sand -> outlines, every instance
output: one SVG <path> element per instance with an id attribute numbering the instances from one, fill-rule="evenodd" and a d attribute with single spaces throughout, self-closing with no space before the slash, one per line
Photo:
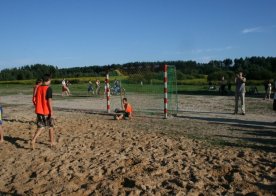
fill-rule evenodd
<path id="1" fill-rule="evenodd" d="M 4 119 L 5 141 L 0 146 L 0 194 L 45 195 L 186 195 L 247 195 L 276 195 L 276 128 L 273 123 L 276 119 L 272 110 L 257 107 L 251 108 L 246 116 L 236 115 L 231 115 L 232 97 L 212 97 L 207 104 L 192 105 L 191 101 L 196 99 L 200 103 L 207 100 L 205 96 L 186 96 L 180 99 L 180 110 L 179 116 L 165 120 L 158 116 L 151 116 L 145 117 L 140 114 L 130 121 L 115 121 L 111 116 L 84 110 L 85 100 L 78 104 L 78 100 L 71 100 L 66 104 L 60 100 L 55 103 L 55 126 L 57 146 L 50 148 L 47 129 L 39 138 L 35 150 L 31 150 L 29 142 L 36 129 L 35 120 L 35 115 L 28 95 L 18 95 L 17 102 L 12 100 L 14 96 L 2 96 L 2 103 L 4 107 Z M 223 109 L 218 104 L 223 98 L 226 102 L 227 107 Z M 253 99 L 247 99 L 253 104 L 259 100 Z"/>

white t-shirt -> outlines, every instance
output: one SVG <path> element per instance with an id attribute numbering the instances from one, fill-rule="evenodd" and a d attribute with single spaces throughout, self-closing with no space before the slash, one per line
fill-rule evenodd
<path id="1" fill-rule="evenodd" d="M 66 84 L 65 80 L 63 80 L 62 83 L 63 86 L 67 85 Z"/>

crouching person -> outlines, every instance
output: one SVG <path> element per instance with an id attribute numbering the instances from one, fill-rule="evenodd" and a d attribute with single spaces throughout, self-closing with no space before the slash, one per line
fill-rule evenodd
<path id="1" fill-rule="evenodd" d="M 116 113 L 120 113 L 122 114 L 115 115 L 115 119 L 117 120 L 126 119 L 124 120 L 131 119 L 133 118 L 133 111 L 132 106 L 128 103 L 127 98 L 123 98 L 123 102 L 124 110 L 122 111 L 115 111 Z"/>

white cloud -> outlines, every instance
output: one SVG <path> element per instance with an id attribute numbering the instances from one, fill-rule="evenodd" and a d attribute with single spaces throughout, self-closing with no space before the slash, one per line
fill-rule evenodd
<path id="1" fill-rule="evenodd" d="M 233 47 L 231 46 L 225 46 L 227 47 L 218 48 L 214 48 L 200 49 L 196 49 L 192 50 L 192 53 L 197 54 L 203 53 L 214 52 L 220 52 L 233 49 Z"/>
<path id="2" fill-rule="evenodd" d="M 242 34 L 254 33 L 263 32 L 264 30 L 264 28 L 262 27 L 255 27 L 253 28 L 247 28 L 242 30 Z"/>

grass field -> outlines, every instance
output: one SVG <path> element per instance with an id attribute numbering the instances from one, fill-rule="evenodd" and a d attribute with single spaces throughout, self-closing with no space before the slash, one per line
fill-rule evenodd
<path id="1" fill-rule="evenodd" d="M 0 95 L 5 95 L 20 94 L 18 93 L 25 94 L 32 94 L 33 86 L 33 84 L 6 84 L 0 83 Z M 208 90 L 208 85 L 178 85 L 177 87 L 179 95 L 180 94 L 191 94 L 214 95 L 218 94 L 218 89 L 219 87 L 217 86 L 216 90 Z M 148 84 L 144 84 L 142 87 L 140 84 L 122 84 L 122 86 L 126 89 L 126 93 L 131 92 L 145 93 L 162 94 L 164 86 L 159 84 L 152 85 Z M 81 83 L 79 84 L 73 84 L 69 86 L 71 92 L 72 92 L 73 96 L 86 96 L 87 94 L 87 90 L 88 84 L 86 83 Z M 59 84 L 52 84 L 53 92 L 56 94 L 61 94 L 61 85 Z M 264 87 L 261 85 L 257 86 L 256 86 L 260 95 L 259 96 L 264 93 Z M 103 90 L 104 88 L 102 83 L 101 94 L 103 94 Z M 233 91 L 235 87 L 233 85 L 231 91 Z M 249 89 L 249 87 L 246 88 Z"/>
<path id="2" fill-rule="evenodd" d="M 163 90 L 164 86 L 159 84 L 144 84 L 142 87 L 141 84 L 122 84 L 126 91 L 125 95 L 135 108 L 136 112 L 155 114 L 162 112 L 163 108 Z M 87 89 L 88 85 L 85 83 L 78 84 L 73 84 L 69 86 L 72 96 L 64 97 L 61 96 L 61 84 L 52 84 L 53 94 L 55 100 L 75 100 L 80 99 L 84 101 L 87 97 L 93 98 L 94 102 L 99 98 L 102 100 L 94 109 L 101 108 L 103 111 L 105 107 L 106 109 L 105 97 L 103 93 L 104 87 L 102 86 L 99 96 L 88 94 Z M 218 91 L 218 87 L 214 90 L 208 90 L 208 85 L 178 85 L 178 97 L 173 94 L 169 95 L 169 99 L 170 99 L 168 107 L 169 111 L 174 113 L 174 111 L 182 109 L 178 107 L 182 102 L 180 98 L 181 95 L 185 95 L 210 96 L 220 96 Z M 11 95 L 31 95 L 33 90 L 33 85 L 29 84 L 0 84 L 0 96 Z M 112 112 L 115 108 L 121 107 L 121 100 L 120 96 L 111 96 L 111 108 Z M 264 91 L 262 91 L 263 87 L 262 86 L 258 86 L 259 95 L 252 95 L 247 93 L 246 97 L 256 97 L 260 98 L 264 97 Z M 249 105 L 250 109 L 254 110 L 259 107 L 264 107 L 259 105 Z M 234 87 L 232 87 L 232 91 L 228 92 L 227 96 L 234 97 Z M 264 106 L 270 109 L 270 105 Z M 145 106 L 152 106 L 148 108 Z"/>

